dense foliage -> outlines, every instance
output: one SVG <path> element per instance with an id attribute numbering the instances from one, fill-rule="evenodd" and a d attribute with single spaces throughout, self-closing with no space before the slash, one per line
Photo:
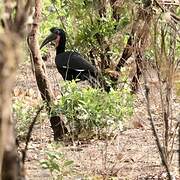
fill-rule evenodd
<path id="1" fill-rule="evenodd" d="M 98 65 L 102 64 L 106 68 L 112 66 L 113 62 L 119 57 L 125 41 L 127 40 L 127 36 L 130 29 L 129 27 L 131 23 L 131 11 L 128 11 L 128 7 L 132 7 L 130 5 L 131 1 L 127 1 L 124 6 L 115 7 L 109 3 L 102 3 L 101 1 L 85 0 L 62 0 L 58 1 L 52 0 L 46 0 L 43 4 L 43 15 L 41 27 L 41 31 L 42 37 L 48 33 L 50 27 L 55 26 L 62 28 L 67 32 L 68 38 L 67 48 L 76 50 L 88 57 L 94 64 Z"/>
<path id="2" fill-rule="evenodd" d="M 124 88 L 123 90 L 113 91 L 113 90 L 109 93 L 105 92 L 100 89 L 95 89 L 88 87 L 83 88 L 78 86 L 75 81 L 71 82 L 66 82 L 62 90 L 63 95 L 56 104 L 52 113 L 60 113 L 64 114 L 67 120 L 67 125 L 69 125 L 72 133 L 76 135 L 83 133 L 87 135 L 88 134 L 92 136 L 97 133 L 102 134 L 106 128 L 113 129 L 120 129 L 123 127 L 122 123 L 131 115 L 133 111 L 132 106 L 133 98 L 128 88 Z"/>

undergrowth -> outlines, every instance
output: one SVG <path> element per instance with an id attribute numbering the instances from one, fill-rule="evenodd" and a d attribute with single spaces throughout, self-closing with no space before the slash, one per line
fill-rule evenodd
<path id="1" fill-rule="evenodd" d="M 111 134 L 114 130 L 123 128 L 123 123 L 132 115 L 133 111 L 133 98 L 128 87 L 120 90 L 114 91 L 113 89 L 110 93 L 105 92 L 100 89 L 96 89 L 89 87 L 81 87 L 77 85 L 75 81 L 70 82 L 65 82 L 64 87 L 63 85 L 62 92 L 63 96 L 58 99 L 53 108 L 52 114 L 57 114 L 62 113 L 66 118 L 67 122 L 66 122 L 70 129 L 70 132 L 74 135 L 79 136 L 79 135 L 87 137 L 88 136 L 92 136 L 96 135 L 101 136 L 105 133 L 107 136 L 107 132 Z"/>
<path id="2" fill-rule="evenodd" d="M 30 125 L 34 117 L 39 106 L 35 105 L 31 103 L 23 97 L 24 98 L 19 98 L 14 100 L 13 105 L 13 116 L 15 120 L 16 124 L 15 129 L 16 127 L 16 132 L 18 139 L 23 139 L 25 138 Z"/>
<path id="3" fill-rule="evenodd" d="M 52 149 L 45 152 L 46 159 L 42 160 L 40 163 L 42 167 L 42 168 L 47 169 L 50 171 L 51 175 L 52 178 L 53 176 L 53 179 L 62 180 L 65 178 L 63 177 L 68 177 L 72 175 L 74 171 L 73 161 L 66 158 L 64 153 L 58 151 L 56 146 L 52 144 L 48 149 Z"/>

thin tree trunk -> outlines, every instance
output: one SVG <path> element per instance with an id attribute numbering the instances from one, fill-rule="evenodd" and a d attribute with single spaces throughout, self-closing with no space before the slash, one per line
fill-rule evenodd
<path id="1" fill-rule="evenodd" d="M 40 20 L 42 3 L 41 0 L 35 0 L 35 10 L 34 21 L 31 32 L 30 33 L 28 37 L 28 44 L 30 49 L 32 61 L 34 64 L 35 70 L 35 74 L 38 87 L 41 94 L 42 99 L 47 103 L 48 107 L 48 109 L 47 109 L 50 116 L 51 127 L 52 127 L 54 135 L 54 139 L 57 140 L 61 138 L 62 138 L 64 133 L 67 133 L 67 128 L 66 128 L 62 119 L 60 116 L 53 116 L 51 115 L 51 111 L 54 99 L 55 99 L 54 95 L 52 91 L 50 83 L 49 83 L 46 71 L 46 67 L 42 59 L 40 52 L 38 41 L 38 36 L 39 24 Z"/>
<path id="2" fill-rule="evenodd" d="M 100 68 L 103 73 L 104 71 L 104 69 L 106 69 L 110 67 L 111 60 L 109 55 L 108 52 L 110 51 L 110 47 L 108 43 L 105 39 L 100 33 L 96 33 L 95 36 L 98 43 L 100 47 L 100 51 L 99 54 L 101 61 L 101 63 Z M 106 17 L 106 1 L 104 0 L 99 0 L 98 2 L 97 0 L 98 13 L 100 18 Z M 97 22 L 100 24 L 100 21 Z"/>
<path id="3" fill-rule="evenodd" d="M 119 5 L 120 7 L 120 2 L 117 1 L 119 0 L 109 0 L 112 10 L 112 17 L 118 22 L 120 19 L 120 15 L 118 11 Z M 116 27 L 115 28 L 116 30 Z"/>
<path id="4" fill-rule="evenodd" d="M 118 71 L 120 72 L 122 67 L 124 66 L 127 60 L 131 57 L 133 53 L 138 54 L 137 51 L 144 51 L 145 48 L 148 43 L 147 42 L 149 34 L 150 25 L 152 17 L 152 9 L 148 7 L 145 7 L 150 9 L 139 8 L 137 14 L 138 14 L 133 24 L 130 36 L 125 47 L 121 57 L 116 67 L 116 71 Z M 141 63 L 142 63 L 140 58 L 137 55 L 135 60 L 136 64 L 136 76 L 135 74 L 132 80 L 132 86 L 131 84 L 132 90 L 133 92 L 137 91 L 139 78 L 141 74 L 141 67 L 140 69 Z"/>
<path id="5" fill-rule="evenodd" d="M 46 71 L 46 67 L 42 59 L 39 49 L 38 38 L 38 34 L 39 24 L 41 13 L 41 6 L 42 8 L 41 0 L 36 0 L 35 3 L 35 8 L 34 21 L 32 29 L 28 36 L 28 43 L 30 50 L 32 59 L 34 64 L 35 70 L 36 81 L 43 100 L 47 103 L 52 103 L 54 99 L 54 95 L 51 88 L 50 84 L 48 80 Z"/>
<path id="6" fill-rule="evenodd" d="M 139 79 L 142 74 L 142 60 L 141 56 L 144 52 L 146 47 L 147 47 L 148 43 L 149 35 L 151 24 L 151 20 L 153 15 L 152 14 L 152 10 L 151 8 L 147 10 L 145 9 L 140 9 L 139 12 L 140 19 L 144 21 L 143 22 L 141 29 L 139 26 L 138 30 L 139 29 L 137 33 L 136 32 L 137 39 L 136 37 L 134 47 L 136 58 L 135 60 L 136 64 L 136 73 L 133 78 L 131 83 L 132 91 L 134 94 L 138 89 Z"/>
<path id="7" fill-rule="evenodd" d="M 1 39 L 0 40 L 0 174 L 0 179 L 13 180 L 19 179 L 18 178 L 18 171 L 17 151 L 15 142 L 14 123 L 11 117 L 11 93 L 15 76 L 17 65 L 19 58 L 18 45 L 16 42 L 20 40 L 13 34 L 6 34 L 6 33 L 0 35 Z"/>

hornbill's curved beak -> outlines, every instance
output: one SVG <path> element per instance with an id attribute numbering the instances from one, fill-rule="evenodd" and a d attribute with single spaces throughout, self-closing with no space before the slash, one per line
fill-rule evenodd
<path id="1" fill-rule="evenodd" d="M 46 45 L 48 43 L 53 41 L 57 39 L 57 35 L 53 33 L 51 33 L 42 43 L 40 47 L 40 49 Z"/>

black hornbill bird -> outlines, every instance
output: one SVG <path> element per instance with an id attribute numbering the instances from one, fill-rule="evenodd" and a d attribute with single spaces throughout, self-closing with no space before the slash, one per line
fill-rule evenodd
<path id="1" fill-rule="evenodd" d="M 66 35 L 64 31 L 63 30 L 56 27 L 54 27 L 50 29 L 51 34 L 43 41 L 40 47 L 40 49 L 48 43 L 54 41 L 55 41 L 56 51 L 56 55 L 55 60 L 56 66 L 59 72 L 62 76 L 64 80 L 73 80 L 78 79 L 84 81 L 84 80 L 88 80 L 92 86 L 93 85 L 96 83 L 98 83 L 99 74 L 96 68 L 83 58 L 79 53 L 72 51 L 65 51 L 66 39 Z"/>

